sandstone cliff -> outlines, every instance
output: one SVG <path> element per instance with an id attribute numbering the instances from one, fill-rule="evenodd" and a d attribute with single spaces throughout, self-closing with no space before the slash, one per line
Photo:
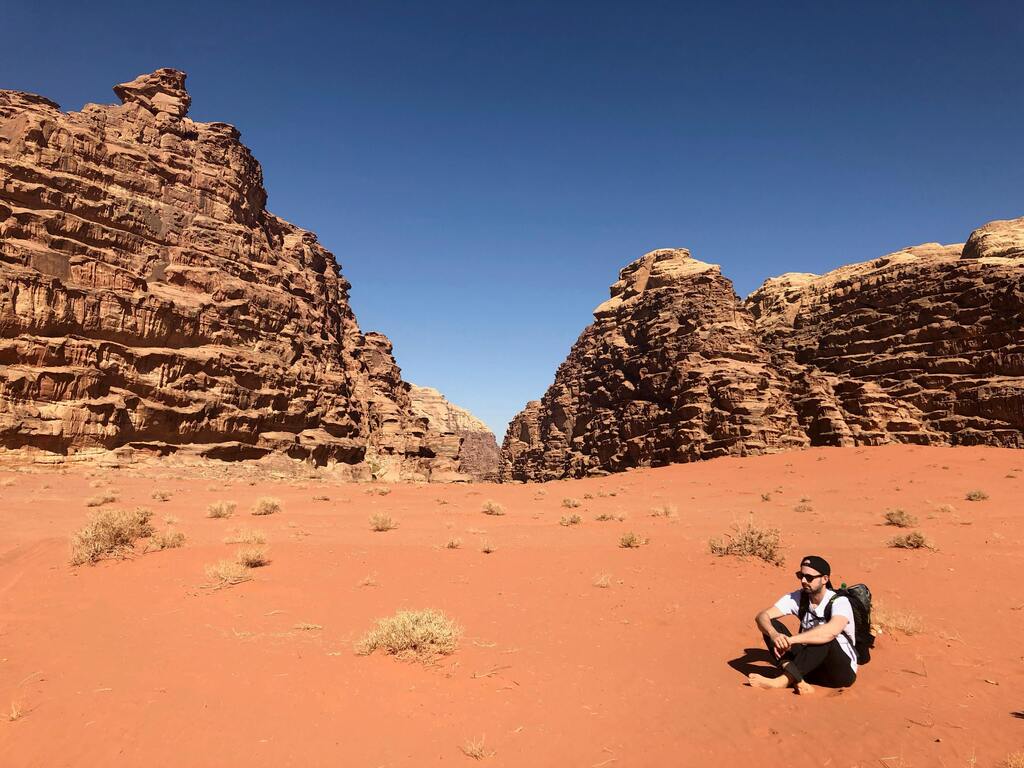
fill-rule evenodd
<path id="1" fill-rule="evenodd" d="M 451 403 L 437 389 L 411 384 L 410 394 L 413 411 L 426 419 L 431 429 L 438 434 L 449 434 L 462 439 L 460 454 L 460 471 L 476 480 L 495 481 L 498 476 L 499 450 L 495 436 L 487 425 L 468 411 Z"/>
<path id="2" fill-rule="evenodd" d="M 702 459 L 734 453 L 753 453 L 808 444 L 785 392 L 785 383 L 769 363 L 769 355 L 758 346 L 752 316 L 741 304 L 717 266 L 694 260 L 685 249 L 667 249 L 651 252 L 624 268 L 611 290 L 611 298 L 594 310 L 595 322 L 584 331 L 557 372 L 554 383 L 541 400 L 531 404 L 511 422 L 502 448 L 502 480 L 541 480 L 615 471 L 633 467 Z"/>
<path id="3" fill-rule="evenodd" d="M 544 480 L 733 454 L 757 453 L 810 445 L 853 445 L 907 442 L 944 445 L 979 444 L 1024 447 L 1024 219 L 989 223 L 972 234 L 966 245 L 922 245 L 822 275 L 792 273 L 768 280 L 742 304 L 716 267 L 694 261 L 685 250 L 654 251 L 623 269 L 608 301 L 594 310 L 595 322 L 582 333 L 541 401 L 533 401 L 511 422 L 502 447 L 502 480 Z"/>
<path id="4" fill-rule="evenodd" d="M 0 447 L 80 456 L 106 449 L 238 459 L 280 454 L 316 462 L 361 465 L 371 458 L 380 475 L 407 479 L 450 478 L 459 474 L 461 441 L 455 434 L 437 432 L 415 411 L 386 337 L 361 332 L 348 303 L 349 284 L 317 237 L 267 212 L 261 169 L 232 125 L 191 121 L 184 73 L 165 68 L 115 87 L 121 106 L 87 104 L 80 112 L 65 112 L 44 97 L 0 90 Z"/>

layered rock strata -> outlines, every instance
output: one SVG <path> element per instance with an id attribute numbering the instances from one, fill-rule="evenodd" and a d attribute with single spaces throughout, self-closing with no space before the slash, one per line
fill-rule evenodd
<path id="1" fill-rule="evenodd" d="M 595 322 L 583 332 L 556 374 L 554 383 L 541 400 L 532 403 L 511 422 L 502 448 L 502 480 L 541 480 L 622 470 L 626 468 L 766 451 L 809 444 L 785 391 L 786 383 L 770 365 L 770 356 L 758 346 L 752 315 L 740 305 L 731 285 L 716 266 L 697 261 L 684 249 L 667 249 L 650 252 L 622 270 L 609 299 L 594 310 Z"/>
<path id="2" fill-rule="evenodd" d="M 683 250 L 656 251 L 627 266 L 558 371 L 553 385 L 540 401 L 532 401 L 510 424 L 502 448 L 502 480 L 548 480 L 730 454 L 739 455 L 812 445 L 852 446 L 904 442 L 933 445 L 982 444 L 1024 448 L 1024 218 L 986 224 L 961 245 L 926 244 L 820 275 L 791 273 L 770 279 L 742 303 L 716 267 L 696 262 Z"/>
<path id="3" fill-rule="evenodd" d="M 190 451 L 209 458 L 239 459 L 279 454 L 315 462 L 360 465 L 372 458 L 380 474 L 417 480 L 458 475 L 462 440 L 452 433 L 439 433 L 415 410 L 386 336 L 362 333 L 348 303 L 349 286 L 333 257 L 312 234 L 268 213 L 260 166 L 230 124 L 191 121 L 184 73 L 164 68 L 115 87 L 121 106 L 87 104 L 80 112 L 65 112 L 47 99 L 27 93 L 0 90 L 0 447 L 79 456 L 102 450 L 131 449 L 162 454 Z"/>
<path id="4" fill-rule="evenodd" d="M 410 396 L 414 412 L 426 418 L 429 426 L 435 433 L 455 436 L 462 441 L 459 453 L 460 471 L 479 481 L 496 481 L 498 476 L 499 450 L 495 435 L 485 423 L 468 411 L 451 403 L 437 389 L 411 384 Z"/>

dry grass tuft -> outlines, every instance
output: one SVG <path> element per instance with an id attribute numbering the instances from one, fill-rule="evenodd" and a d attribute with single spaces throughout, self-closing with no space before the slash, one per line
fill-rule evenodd
<path id="1" fill-rule="evenodd" d="M 771 494 L 766 492 L 760 494 L 760 497 L 763 502 L 767 502 L 771 501 Z"/>
<path id="2" fill-rule="evenodd" d="M 579 514 L 573 513 L 573 514 L 561 517 L 558 523 L 562 526 L 572 526 L 580 524 L 583 520 Z"/>
<path id="3" fill-rule="evenodd" d="M 576 508 L 581 507 L 582 503 L 579 499 L 573 498 L 563 498 L 561 503 L 562 507 L 569 508 Z"/>
<path id="4" fill-rule="evenodd" d="M 914 516 L 901 509 L 895 509 L 885 512 L 885 518 L 886 525 L 894 526 L 904 528 L 908 528 L 917 525 L 918 519 Z"/>
<path id="5" fill-rule="evenodd" d="M 920 531 L 913 531 L 913 532 L 900 536 L 895 537 L 889 540 L 888 546 L 893 548 L 914 549 L 922 549 L 920 548 L 934 549 L 933 545 Z"/>
<path id="6" fill-rule="evenodd" d="M 238 550 L 236 556 L 236 560 L 238 564 L 246 568 L 256 568 L 266 566 L 269 561 L 266 549 L 260 546 L 251 546 Z"/>
<path id="7" fill-rule="evenodd" d="M 175 525 L 179 524 L 180 520 L 176 516 L 170 515 L 165 515 L 163 519 L 164 523 L 168 525 Z"/>
<path id="8" fill-rule="evenodd" d="M 886 633 L 898 633 L 906 635 L 915 635 L 922 631 L 923 627 L 921 619 L 914 614 L 905 611 L 889 610 L 885 606 L 877 604 L 873 607 L 871 614 L 872 632 L 877 635 Z"/>
<path id="9" fill-rule="evenodd" d="M 999 763 L 998 768 L 1024 768 L 1024 752 L 1015 752 L 1009 754 Z"/>
<path id="10" fill-rule="evenodd" d="M 10 709 L 7 715 L 8 722 L 14 722 L 21 719 L 25 715 L 25 711 L 20 704 L 12 701 Z"/>
<path id="11" fill-rule="evenodd" d="M 231 586 L 252 579 L 251 573 L 248 568 L 235 561 L 222 560 L 217 563 L 206 567 L 206 575 L 214 584 L 215 589 Z"/>
<path id="12" fill-rule="evenodd" d="M 734 534 L 725 534 L 725 540 L 712 538 L 709 542 L 709 552 L 719 556 L 729 555 L 743 557 L 752 556 L 774 565 L 781 566 L 784 562 L 784 556 L 781 551 L 781 532 L 776 528 L 760 528 L 755 526 L 752 515 L 746 525 L 741 527 L 737 524 L 733 524 Z"/>
<path id="13" fill-rule="evenodd" d="M 798 513 L 805 513 L 813 511 L 813 507 L 809 504 L 805 503 L 800 503 L 794 507 L 794 511 Z"/>
<path id="14" fill-rule="evenodd" d="M 374 487 L 367 489 L 366 493 L 372 495 L 386 496 L 390 494 L 392 490 L 391 487 Z"/>
<path id="15" fill-rule="evenodd" d="M 149 548 L 160 550 L 178 548 L 182 547 L 185 541 L 185 534 L 179 531 L 160 531 L 151 536 Z"/>
<path id="16" fill-rule="evenodd" d="M 667 505 L 667 504 L 659 507 L 655 507 L 650 510 L 650 516 L 670 518 L 675 518 L 678 514 L 677 508 L 673 505 Z"/>
<path id="17" fill-rule="evenodd" d="M 330 497 L 325 495 L 314 495 L 312 498 L 313 501 L 326 502 L 330 501 Z"/>
<path id="18" fill-rule="evenodd" d="M 210 504 L 207 508 L 207 518 L 222 519 L 230 517 L 234 512 L 237 506 L 235 502 L 231 501 L 219 501 Z"/>
<path id="19" fill-rule="evenodd" d="M 448 549 L 456 549 L 460 548 L 462 544 L 462 540 L 459 538 L 451 538 L 446 542 L 445 547 Z"/>
<path id="20" fill-rule="evenodd" d="M 293 626 L 293 629 L 301 631 L 314 631 L 323 629 L 322 625 L 317 624 L 313 623 L 302 622 Z"/>
<path id="21" fill-rule="evenodd" d="M 486 541 L 482 543 L 480 551 L 485 554 L 490 554 L 497 550 L 490 544 L 490 543 Z"/>
<path id="22" fill-rule="evenodd" d="M 441 612 L 433 609 L 416 611 L 402 610 L 392 616 L 378 620 L 377 625 L 360 640 L 355 649 L 361 655 L 368 655 L 379 649 L 389 654 L 420 661 L 427 661 L 438 655 L 447 655 L 454 652 L 463 630 Z"/>
<path id="23" fill-rule="evenodd" d="M 374 575 L 366 575 L 358 584 L 358 586 L 363 587 L 375 587 L 379 585 Z"/>
<path id="24" fill-rule="evenodd" d="M 104 505 L 104 504 L 116 502 L 118 498 L 117 494 L 111 491 L 107 491 L 103 493 L 87 499 L 85 503 L 87 507 L 96 507 Z"/>
<path id="25" fill-rule="evenodd" d="M 281 503 L 279 499 L 268 497 L 264 497 L 257 500 L 256 505 L 251 514 L 258 516 L 268 515 L 277 513 L 281 511 Z"/>
<path id="26" fill-rule="evenodd" d="M 492 500 L 487 500 L 482 506 L 481 510 L 484 514 L 496 516 L 501 516 L 505 514 L 505 510 L 502 505 Z"/>
<path id="27" fill-rule="evenodd" d="M 616 520 L 615 516 L 609 513 L 602 513 L 597 515 L 594 519 L 597 521 L 602 522 Z"/>
<path id="28" fill-rule="evenodd" d="M 467 756 L 476 760 L 480 760 L 494 755 L 496 752 L 487 750 L 485 746 L 485 737 L 483 736 L 479 739 L 470 739 L 460 746 L 461 751 Z"/>
<path id="29" fill-rule="evenodd" d="M 71 564 L 76 566 L 81 564 L 95 562 L 105 557 L 124 556 L 130 551 L 137 539 L 151 536 L 154 530 L 150 521 L 153 512 L 142 507 L 130 512 L 115 510 L 106 510 L 97 512 L 91 515 L 86 526 L 73 534 L 71 542 Z"/>
<path id="30" fill-rule="evenodd" d="M 172 496 L 171 492 L 164 490 L 157 490 L 152 492 L 151 497 L 153 499 L 162 502 L 167 502 Z"/>
<path id="31" fill-rule="evenodd" d="M 261 531 L 250 529 L 239 529 L 233 534 L 227 537 L 223 541 L 227 544 L 247 544 L 251 545 L 260 544 L 266 544 L 265 534 Z"/>
<path id="32" fill-rule="evenodd" d="M 378 532 L 383 532 L 391 530 L 397 527 L 397 523 L 388 514 L 379 512 L 371 515 L 369 519 L 371 530 Z"/>
<path id="33" fill-rule="evenodd" d="M 971 490 L 965 494 L 965 499 L 969 501 L 981 501 L 986 500 L 989 498 L 987 493 L 983 491 L 979 490 Z"/>
<path id="34" fill-rule="evenodd" d="M 638 536 L 633 532 L 627 532 L 620 537 L 619 543 L 619 547 L 624 548 L 637 548 L 648 543 L 648 538 Z"/>
<path id="35" fill-rule="evenodd" d="M 611 587 L 611 578 L 610 574 L 599 574 L 594 577 L 593 586 L 604 589 Z"/>

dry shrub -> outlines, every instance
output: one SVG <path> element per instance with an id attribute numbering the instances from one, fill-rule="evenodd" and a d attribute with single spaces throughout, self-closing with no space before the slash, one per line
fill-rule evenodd
<path id="1" fill-rule="evenodd" d="M 238 564 L 246 568 L 254 568 L 266 566 L 269 561 L 266 549 L 260 546 L 251 546 L 239 550 L 236 554 L 236 560 Z"/>
<path id="2" fill-rule="evenodd" d="M 643 537 L 638 536 L 633 532 L 627 532 L 620 537 L 619 543 L 619 547 L 624 548 L 637 548 L 648 543 L 648 539 Z"/>
<path id="3" fill-rule="evenodd" d="M 911 527 L 917 525 L 918 519 L 914 516 L 901 509 L 894 509 L 885 512 L 885 521 L 887 525 L 905 528 Z"/>
<path id="4" fill-rule="evenodd" d="M 248 544 L 253 545 L 266 543 L 265 534 L 261 531 L 250 529 L 240 529 L 222 541 L 227 544 Z"/>
<path id="5" fill-rule="evenodd" d="M 604 589 L 610 588 L 611 583 L 611 576 L 608 574 L 599 574 L 594 577 L 593 586 Z"/>
<path id="6" fill-rule="evenodd" d="M 586 493 L 582 496 L 584 500 L 592 500 L 595 496 L 591 493 Z"/>
<path id="7" fill-rule="evenodd" d="M 663 506 L 651 508 L 650 512 L 651 516 L 659 517 L 674 518 L 677 516 L 678 512 L 677 508 L 673 505 L 661 505 Z"/>
<path id="8" fill-rule="evenodd" d="M 561 517 L 559 521 L 560 525 L 565 527 L 577 525 L 581 523 L 583 518 L 578 514 L 574 513 L 574 514 Z"/>
<path id="9" fill-rule="evenodd" d="M 390 515 L 383 513 L 374 513 L 369 519 L 371 530 L 378 532 L 383 532 L 391 530 L 397 527 L 397 525 Z"/>
<path id="10" fill-rule="evenodd" d="M 490 554 L 497 550 L 493 547 L 490 543 L 485 541 L 482 545 L 480 551 L 485 554 Z"/>
<path id="11" fill-rule="evenodd" d="M 482 506 L 481 510 L 484 514 L 496 516 L 501 516 L 505 514 L 504 506 L 492 500 L 487 500 Z"/>
<path id="12" fill-rule="evenodd" d="M 920 548 L 934 549 L 933 545 L 920 531 L 913 531 L 913 532 L 900 536 L 895 537 L 889 540 L 888 547 L 908 549 L 922 549 Z"/>
<path id="13" fill-rule="evenodd" d="M 776 528 L 760 528 L 755 525 L 752 516 L 744 527 L 733 524 L 734 534 L 725 534 L 725 540 L 712 538 L 709 542 L 709 552 L 719 556 L 729 555 L 743 557 L 752 556 L 774 565 L 781 566 L 784 562 L 784 556 L 781 551 L 781 531 Z"/>
<path id="14" fill-rule="evenodd" d="M 214 584 L 215 589 L 237 584 L 252 579 L 251 573 L 248 568 L 235 561 L 222 560 L 217 563 L 206 567 L 206 575 Z"/>
<path id="15" fill-rule="evenodd" d="M 937 507 L 937 511 L 941 513 L 950 514 L 955 513 L 956 511 L 955 507 L 949 504 L 944 504 Z"/>
<path id="16" fill-rule="evenodd" d="M 153 499 L 161 502 L 165 502 L 169 500 L 172 496 L 171 492 L 164 490 L 157 490 L 152 492 L 151 497 Z"/>
<path id="17" fill-rule="evenodd" d="M 582 503 L 579 499 L 573 498 L 563 498 L 561 505 L 566 508 L 576 508 L 581 507 Z"/>
<path id="18" fill-rule="evenodd" d="M 302 622 L 293 626 L 293 629 L 301 631 L 314 631 L 323 629 L 322 625 L 316 624 L 314 623 Z"/>
<path id="19" fill-rule="evenodd" d="M 462 541 L 460 538 L 450 538 L 446 543 L 445 547 L 448 549 L 457 549 L 461 547 Z"/>
<path id="20" fill-rule="evenodd" d="M 760 497 L 763 502 L 768 502 L 772 499 L 770 493 L 765 492 L 767 493 L 761 493 Z"/>
<path id="21" fill-rule="evenodd" d="M 157 550 L 169 549 L 182 547 L 185 541 L 185 534 L 179 531 L 161 531 L 154 534 L 150 540 L 150 548 Z"/>
<path id="22" fill-rule="evenodd" d="M 460 746 L 461 751 L 467 756 L 475 760 L 479 760 L 495 755 L 494 751 L 487 750 L 485 746 L 485 737 L 483 736 L 479 739 L 470 739 Z"/>
<path id="23" fill-rule="evenodd" d="M 965 494 L 965 499 L 969 501 L 979 501 L 986 500 L 989 498 L 987 493 L 983 491 L 979 490 L 971 490 Z"/>
<path id="24" fill-rule="evenodd" d="M 71 544 L 71 565 L 79 565 L 89 562 L 95 562 L 105 557 L 122 556 L 129 552 L 137 539 L 151 536 L 154 530 L 150 521 L 153 512 L 142 507 L 131 512 L 116 510 L 106 510 L 97 512 L 91 515 L 86 526 L 73 534 Z"/>
<path id="25" fill-rule="evenodd" d="M 602 522 L 615 520 L 616 518 L 615 516 L 609 513 L 602 513 L 597 515 L 594 519 L 597 521 Z"/>
<path id="26" fill-rule="evenodd" d="M 231 501 L 217 501 L 209 505 L 207 509 L 207 518 L 222 519 L 230 517 L 234 512 L 237 506 L 235 502 Z"/>
<path id="27" fill-rule="evenodd" d="M 794 507 L 794 511 L 798 513 L 805 513 L 813 511 L 813 507 L 809 504 L 804 503 L 800 503 Z"/>
<path id="28" fill-rule="evenodd" d="M 1024 768 L 1024 752 L 1015 752 L 1009 754 L 999 763 L 998 768 Z"/>
<path id="29" fill-rule="evenodd" d="M 112 503 L 118 501 L 118 496 L 113 491 L 108 491 L 93 497 L 86 500 L 86 507 L 97 507 L 108 503 Z"/>
<path id="30" fill-rule="evenodd" d="M 871 614 L 872 632 L 877 635 L 888 633 L 898 633 L 906 635 L 915 635 L 922 631 L 923 626 L 920 618 L 914 614 L 905 611 L 891 610 L 877 603 L 873 608 Z"/>
<path id="31" fill-rule="evenodd" d="M 314 495 L 312 498 L 313 501 L 327 502 L 330 501 L 330 497 L 325 495 Z"/>
<path id="32" fill-rule="evenodd" d="M 360 655 L 368 655 L 379 649 L 391 655 L 422 661 L 426 661 L 438 655 L 447 655 L 454 652 L 463 630 L 441 612 L 433 609 L 419 610 L 400 610 L 393 616 L 379 619 L 376 626 L 358 642 L 356 649 Z"/>
<path id="33" fill-rule="evenodd" d="M 390 494 L 392 490 L 390 487 L 374 487 L 367 489 L 366 493 L 372 495 L 386 496 Z"/>
<path id="34" fill-rule="evenodd" d="M 265 497 L 257 500 L 256 505 L 251 514 L 258 516 L 268 515 L 277 513 L 281 511 L 281 502 L 277 498 Z"/>

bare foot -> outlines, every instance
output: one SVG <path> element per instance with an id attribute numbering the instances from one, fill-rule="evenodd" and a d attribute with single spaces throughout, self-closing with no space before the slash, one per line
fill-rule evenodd
<path id="1" fill-rule="evenodd" d="M 807 695 L 811 694 L 815 692 L 815 688 L 809 684 L 805 681 L 800 681 L 794 686 L 797 693 L 801 695 Z"/>
<path id="2" fill-rule="evenodd" d="M 748 676 L 748 683 L 751 687 L 767 689 L 779 689 L 786 688 L 789 684 L 788 678 L 784 675 L 778 677 L 770 678 L 751 672 Z"/>

